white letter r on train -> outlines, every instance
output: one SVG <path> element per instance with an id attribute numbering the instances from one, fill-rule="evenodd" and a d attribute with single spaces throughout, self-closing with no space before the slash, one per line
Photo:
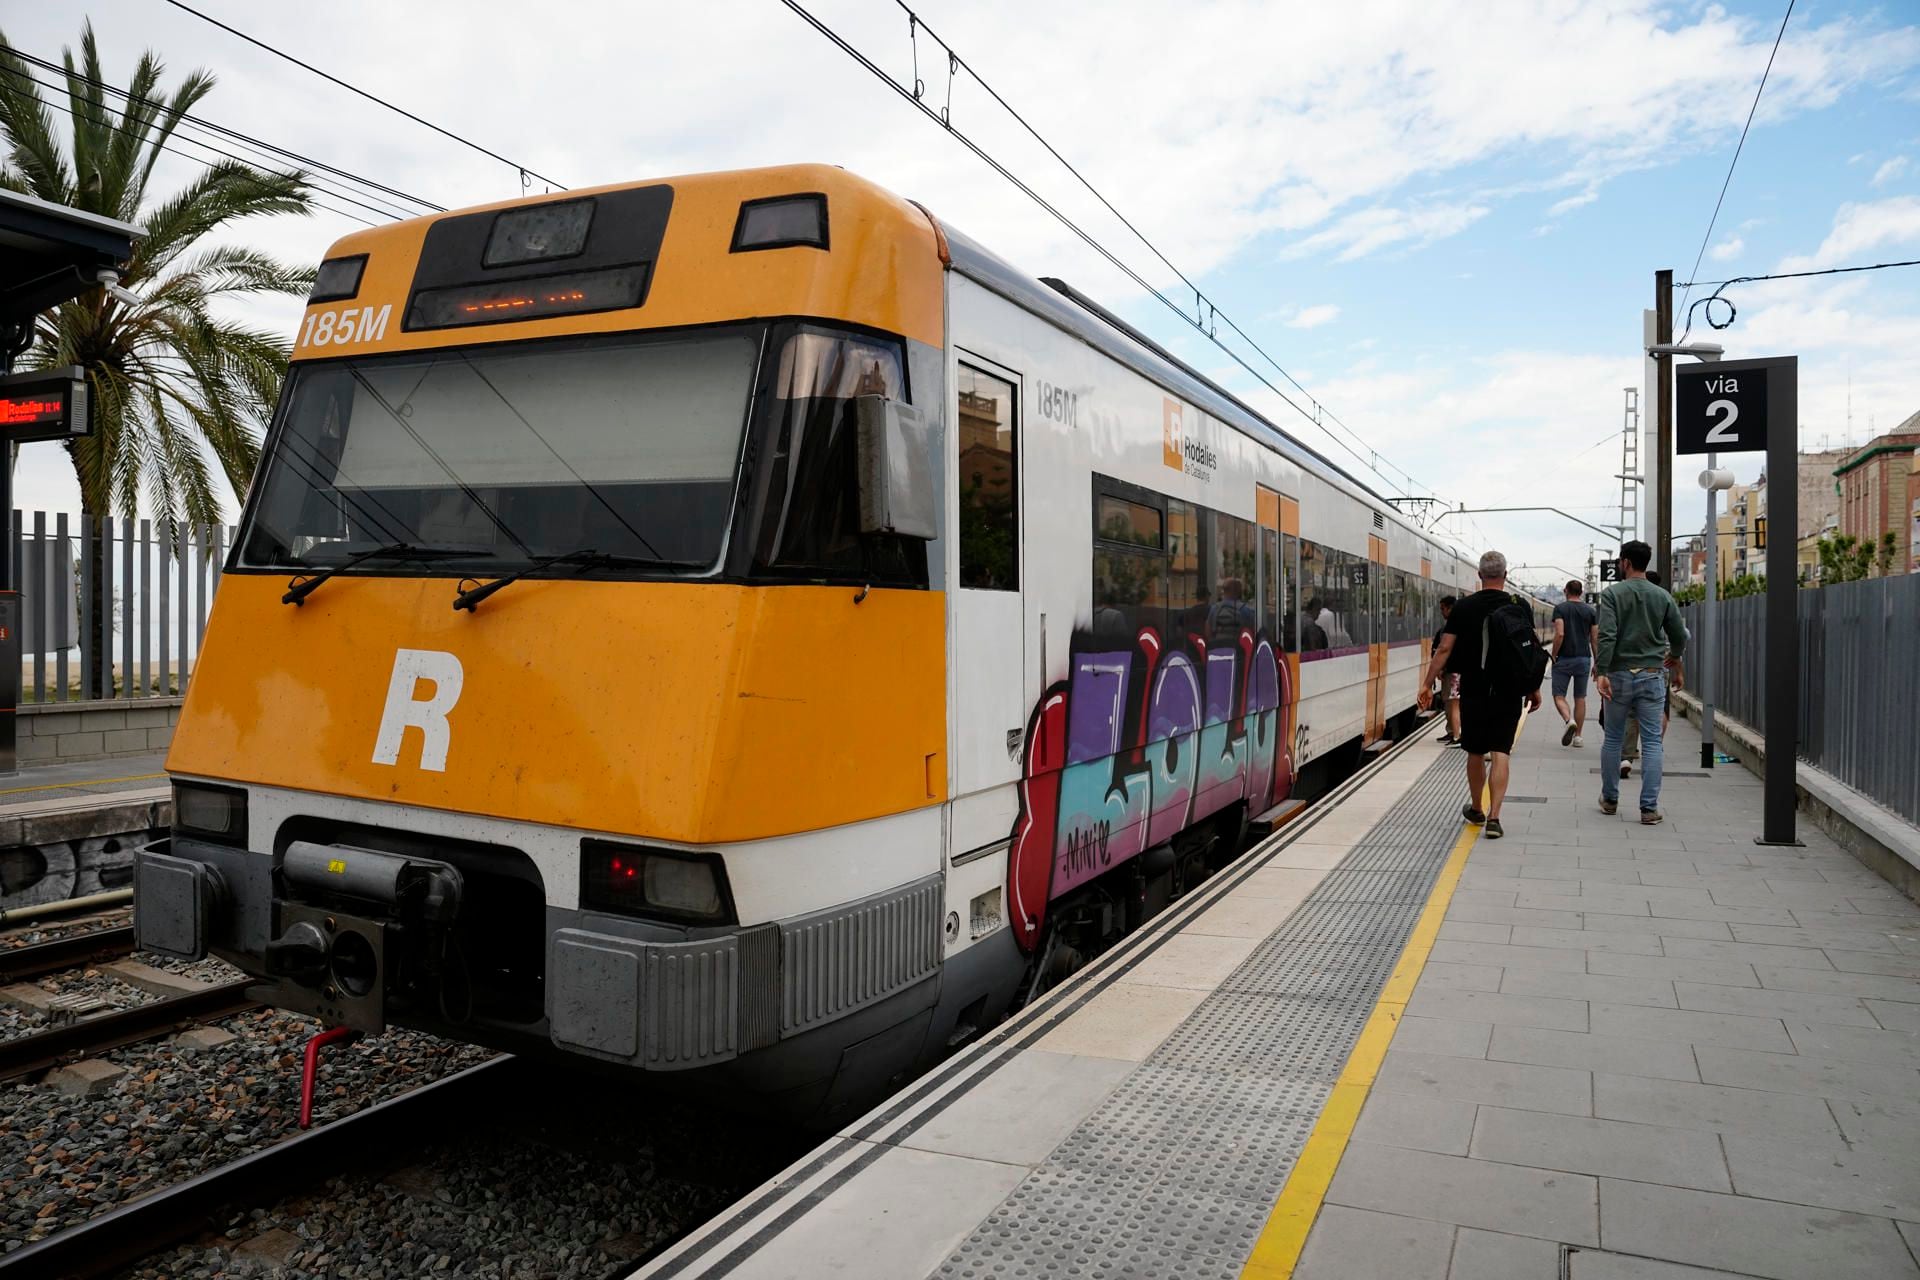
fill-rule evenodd
<path id="1" fill-rule="evenodd" d="M 397 765 L 405 728 L 417 727 L 422 733 L 420 768 L 444 773 L 450 742 L 448 715 L 458 700 L 463 686 L 463 669 L 457 657 L 450 652 L 401 648 L 397 651 L 373 754 L 374 764 Z M 421 679 L 434 685 L 431 694 L 423 700 L 415 697 Z"/>

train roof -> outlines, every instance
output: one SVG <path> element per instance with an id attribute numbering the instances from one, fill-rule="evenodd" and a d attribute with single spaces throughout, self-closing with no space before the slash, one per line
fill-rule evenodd
<path id="1" fill-rule="evenodd" d="M 952 269 L 1075 336 L 1111 358 L 1175 393 L 1238 431 L 1273 448 L 1303 468 L 1369 502 L 1385 516 L 1427 542 L 1465 559 L 1426 531 L 1410 523 L 1378 492 L 1322 453 L 1294 437 L 1237 396 L 1087 296 L 1058 279 L 1035 280 L 943 220 L 941 227 L 949 246 Z"/>

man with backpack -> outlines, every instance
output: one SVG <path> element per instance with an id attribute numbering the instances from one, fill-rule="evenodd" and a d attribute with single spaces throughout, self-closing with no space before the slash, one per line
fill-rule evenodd
<path id="1" fill-rule="evenodd" d="M 1469 823 L 1483 824 L 1490 840 L 1504 837 L 1500 814 L 1508 782 L 1510 757 L 1524 707 L 1537 710 L 1542 703 L 1540 688 L 1548 666 L 1548 654 L 1538 639 L 1530 607 L 1506 590 L 1507 560 L 1499 551 L 1489 551 L 1481 557 L 1478 570 L 1482 590 L 1455 602 L 1421 683 L 1418 701 L 1423 711 L 1432 705 L 1432 682 L 1441 669 L 1460 678 L 1460 739 L 1467 754 L 1470 795 L 1462 814 Z M 1489 796 L 1485 812 L 1478 808 L 1483 787 Z"/>
<path id="2" fill-rule="evenodd" d="M 1598 690 L 1606 706 L 1606 733 L 1602 752 L 1600 808 L 1604 814 L 1616 814 L 1626 729 L 1630 721 L 1638 724 L 1641 747 L 1640 822 L 1652 826 L 1664 821 L 1658 805 L 1662 779 L 1664 726 L 1668 691 L 1666 669 L 1677 664 L 1686 647 L 1687 633 L 1672 594 L 1647 579 L 1652 550 L 1646 542 L 1630 541 L 1622 545 L 1619 562 L 1623 577 L 1601 596 L 1598 611 Z"/>

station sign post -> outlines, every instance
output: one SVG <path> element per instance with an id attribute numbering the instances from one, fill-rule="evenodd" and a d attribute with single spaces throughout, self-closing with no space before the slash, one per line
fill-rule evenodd
<path id="1" fill-rule="evenodd" d="M 17 773 L 17 709 L 21 683 L 20 601 L 12 573 L 16 541 L 13 526 L 12 462 L 13 446 L 22 443 L 70 439 L 88 434 L 92 423 L 85 372 L 75 365 L 57 369 L 0 376 L 0 472 L 0 776 Z"/>
<path id="2" fill-rule="evenodd" d="M 1769 519 L 1788 531 L 1797 530 L 1798 455 L 1797 356 L 1690 364 L 1675 369 L 1675 434 L 1677 455 L 1706 455 L 1765 451 L 1767 458 Z M 1767 583 L 1765 677 L 1762 728 L 1766 744 L 1762 832 L 1756 844 L 1797 846 L 1796 829 L 1800 658 L 1796 538 L 1774 537 L 1766 550 Z"/>

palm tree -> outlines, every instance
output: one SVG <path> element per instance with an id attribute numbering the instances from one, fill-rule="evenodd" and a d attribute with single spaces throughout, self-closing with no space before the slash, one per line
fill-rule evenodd
<path id="1" fill-rule="evenodd" d="M 311 286 L 311 272 L 282 265 L 260 252 L 230 243 L 196 248 L 204 239 L 241 218 L 310 212 L 308 184 L 300 173 L 274 173 L 222 158 L 171 195 L 149 201 L 148 185 L 163 149 L 188 111 L 211 91 L 215 79 L 205 71 L 193 71 L 163 100 L 163 62 L 151 51 L 142 54 L 118 111 L 108 91 L 91 22 L 83 25 L 78 66 L 71 49 L 65 49 L 65 111 L 72 121 L 66 150 L 32 71 L 0 33 L 0 186 L 145 228 L 120 282 L 142 300 L 127 304 L 98 287 L 40 317 L 21 368 L 80 365 L 89 377 L 94 432 L 67 445 L 78 481 L 85 529 L 97 539 L 96 516 L 134 514 L 142 498 L 170 535 L 181 516 L 196 525 L 216 522 L 222 510 L 206 457 L 215 458 L 235 498 L 244 494 L 259 456 L 260 430 L 277 399 L 290 348 L 282 337 L 219 317 L 213 307 L 252 294 L 302 294 Z M 106 660 L 109 613 L 98 573 L 87 661 L 92 688 L 111 697 Z"/>

